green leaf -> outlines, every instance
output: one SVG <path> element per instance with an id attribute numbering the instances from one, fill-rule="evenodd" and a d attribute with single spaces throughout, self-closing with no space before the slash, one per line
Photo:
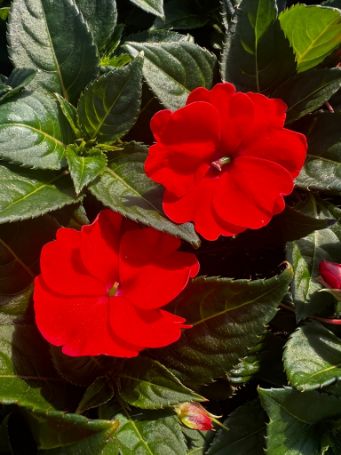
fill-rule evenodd
<path id="1" fill-rule="evenodd" d="M 249 455 L 264 455 L 264 435 L 266 427 L 265 422 L 265 414 L 258 401 L 250 401 L 237 408 L 223 423 L 229 430 L 219 429 L 214 438 L 206 455 L 224 455 L 228 454 Z"/>
<path id="2" fill-rule="evenodd" d="M 282 81 L 295 72 L 295 62 L 293 53 L 280 28 L 277 18 L 277 5 L 275 0 L 242 0 L 237 9 L 228 31 L 223 53 L 223 58 L 221 67 L 223 79 L 233 83 L 238 87 L 246 90 L 263 91 L 275 87 Z"/>
<path id="3" fill-rule="evenodd" d="M 323 7 L 319 5 L 311 5 L 297 4 L 285 10 L 280 14 L 279 18 L 281 26 L 284 32 L 295 52 L 298 72 L 306 71 L 316 66 L 324 60 L 335 48 L 341 44 L 341 36 L 340 32 L 341 22 L 341 12 L 335 8 Z"/>
<path id="4" fill-rule="evenodd" d="M 50 216 L 43 216 L 38 219 L 0 225 L 0 262 L 1 266 L 0 283 L 0 312 L 12 312 L 15 308 L 26 307 L 32 292 L 30 285 L 33 279 L 39 272 L 39 261 L 40 251 L 43 245 L 54 238 L 58 225 Z M 25 235 L 21 235 L 24 231 Z"/>
<path id="5" fill-rule="evenodd" d="M 9 85 L 6 90 L 5 93 L 1 94 L 0 98 L 0 102 L 2 103 L 17 95 L 21 93 L 25 88 L 34 78 L 36 74 L 35 70 L 24 68 L 15 68 L 8 79 L 7 82 Z"/>
<path id="6" fill-rule="evenodd" d="M 159 409 L 190 401 L 205 401 L 205 398 L 192 391 L 181 383 L 168 369 L 158 362 L 145 358 L 138 358 L 126 362 L 123 370 L 119 375 L 121 382 L 119 394 L 124 401 L 133 406 L 144 409 Z"/>
<path id="7" fill-rule="evenodd" d="M 302 393 L 289 388 L 279 389 L 264 389 L 260 388 L 259 393 L 262 404 L 270 419 L 267 430 L 267 446 L 266 453 L 269 455 L 320 455 L 321 433 L 317 424 L 325 419 L 337 416 L 341 414 L 341 399 L 336 398 L 325 394 L 314 391 L 306 392 Z"/>
<path id="8" fill-rule="evenodd" d="M 289 261 L 293 264 L 294 270 L 294 279 L 291 286 L 292 298 L 295 304 L 296 310 L 296 316 L 298 320 L 328 309 L 328 301 L 333 304 L 333 298 L 325 293 L 318 292 L 323 288 L 319 281 L 319 263 L 323 260 L 333 260 L 341 257 L 341 227 L 340 223 L 336 223 L 329 227 L 312 233 L 298 240 L 288 243 L 287 248 L 287 256 Z M 310 201 L 310 212 L 314 217 L 327 218 L 333 217 L 339 219 L 341 215 L 341 212 L 330 204 L 323 203 L 311 196 Z"/>
<path id="9" fill-rule="evenodd" d="M 334 192 L 340 195 L 341 187 L 341 132 L 340 128 L 341 116 L 341 112 L 339 113 L 325 113 L 314 116 L 309 123 L 307 132 L 308 138 L 308 155 L 304 166 L 296 181 L 297 185 L 308 190 L 315 189 Z"/>
<path id="10" fill-rule="evenodd" d="M 301 391 L 311 390 L 330 385 L 332 383 L 341 379 L 341 341 L 337 336 L 322 325 L 316 322 L 311 322 L 297 329 L 291 336 L 286 345 L 284 356 L 284 365 L 290 384 Z"/>
<path id="11" fill-rule="evenodd" d="M 59 106 L 64 116 L 72 130 L 74 134 L 75 138 L 81 138 L 81 132 L 78 125 L 77 109 L 69 102 L 67 100 L 57 93 L 54 93 L 54 95 L 57 100 L 59 104 Z"/>
<path id="12" fill-rule="evenodd" d="M 111 142 L 122 137 L 131 129 L 137 118 L 139 111 L 141 102 L 142 82 L 142 67 L 143 61 L 142 57 L 137 57 L 132 63 L 123 67 L 114 69 L 93 82 L 86 88 L 79 101 L 78 108 L 78 112 L 79 120 L 82 130 L 92 139 L 96 138 L 98 142 Z"/>
<path id="13" fill-rule="evenodd" d="M 107 43 L 114 31 L 117 20 L 117 8 L 115 0 L 75 0 L 78 6 L 90 28 L 96 44 L 99 49 L 103 48 Z"/>
<path id="14" fill-rule="evenodd" d="M 88 185 L 104 172 L 107 162 L 106 155 L 102 151 L 95 149 L 91 149 L 91 154 L 82 156 L 77 154 L 77 147 L 69 146 L 66 151 L 66 156 L 70 173 L 75 187 L 76 193 L 79 194 L 82 190 L 82 189 Z"/>
<path id="15" fill-rule="evenodd" d="M 24 96 L 14 101 L 8 102 L 0 106 L 0 157 L 29 167 L 47 169 L 61 169 L 64 163 L 65 144 L 73 140 L 73 135 L 70 130 L 59 109 L 57 102 L 49 95 L 36 92 L 36 93 Z"/>
<path id="16" fill-rule="evenodd" d="M 130 0 L 131 2 L 145 11 L 149 13 L 153 14 L 157 16 L 162 17 L 164 16 L 164 0 Z"/>
<path id="17" fill-rule="evenodd" d="M 121 455 L 187 455 L 187 449 L 178 419 L 173 413 L 167 412 L 158 412 L 141 413 L 137 416 L 131 415 L 127 409 L 124 413 L 116 415 L 115 418 L 119 421 L 120 425 L 116 436 Z"/>
<path id="18" fill-rule="evenodd" d="M 108 455 L 119 455 L 116 450 L 117 444 L 116 435 L 117 425 L 117 421 L 102 421 L 94 420 L 92 421 L 87 419 L 84 423 L 83 435 L 77 439 L 80 441 L 69 444 L 75 441 L 75 437 L 62 447 L 59 447 L 48 450 L 39 450 L 38 454 L 41 455 Z M 50 429 L 56 433 L 51 435 L 58 438 L 58 434 L 63 436 L 67 430 L 62 426 L 58 422 L 54 422 L 55 427 Z M 98 425 L 96 431 L 90 432 L 89 429 L 86 433 L 87 426 L 96 425 L 98 421 Z M 70 430 L 70 437 L 74 436 L 73 435 L 71 426 L 66 428 Z M 42 428 L 42 432 L 47 430 L 43 427 Z M 82 419 L 86 419 L 84 417 L 76 416 Z M 61 426 L 61 430 L 59 430 L 57 425 Z"/>
<path id="19" fill-rule="evenodd" d="M 259 337 L 265 333 L 265 327 L 275 315 L 278 306 L 286 292 L 292 277 L 292 268 L 289 266 L 279 275 L 266 280 L 234 280 L 226 278 L 206 277 L 201 277 L 192 281 L 175 301 L 176 311 L 183 316 L 194 327 L 185 331 L 179 341 L 168 348 L 158 351 L 155 355 L 185 383 L 192 387 L 205 384 L 228 373 L 253 346 L 259 342 Z"/>
<path id="20" fill-rule="evenodd" d="M 8 16 L 9 16 L 10 8 L 11 7 L 1 7 L 0 10 L 0 19 L 4 21 L 7 20 Z"/>
<path id="21" fill-rule="evenodd" d="M 117 152 L 111 160 L 103 175 L 89 187 L 92 194 L 105 205 L 131 219 L 153 227 L 161 231 L 167 232 L 175 236 L 179 237 L 197 247 L 200 245 L 200 241 L 194 230 L 193 225 L 189 223 L 181 225 L 175 225 L 164 216 L 161 208 L 162 188 L 147 178 L 144 172 L 144 162 L 146 155 L 146 146 L 140 145 L 136 143 L 131 143 L 125 145 L 125 150 L 120 153 Z"/>
<path id="22" fill-rule="evenodd" d="M 154 27 L 159 28 L 183 30 L 188 30 L 202 27 L 208 23 L 210 19 L 209 14 L 207 14 L 207 9 L 202 8 L 200 4 L 196 3 L 191 0 L 170 0 L 165 5 L 165 16 L 164 20 L 157 18 L 154 23 Z M 212 10 L 216 8 L 216 5 L 212 5 Z"/>
<path id="23" fill-rule="evenodd" d="M 216 60 L 215 56 L 206 50 L 191 42 L 182 40 L 175 42 L 138 42 L 129 41 L 125 43 L 124 48 L 134 57 L 143 51 L 144 55 L 143 75 L 148 84 L 164 106 L 174 110 L 184 106 L 189 93 L 195 88 L 199 86 L 210 88 L 212 85 Z"/>
<path id="24" fill-rule="evenodd" d="M 35 86 L 39 84 L 51 91 L 60 93 L 67 99 L 72 101 L 76 100 L 83 89 L 96 73 L 98 61 L 95 46 L 90 32 L 73 0 L 14 0 L 11 9 L 9 29 L 10 54 L 15 66 L 19 68 L 33 68 L 39 71 L 35 79 Z"/>
<path id="25" fill-rule="evenodd" d="M 27 170 L 11 166 L 4 166 L 0 165 L 0 223 L 17 221 L 37 217 L 49 212 L 77 202 L 72 186 L 71 180 L 63 172 L 41 171 L 35 171 Z"/>
<path id="26" fill-rule="evenodd" d="M 109 402 L 113 398 L 114 394 L 114 389 L 108 377 L 102 376 L 98 376 L 94 381 L 86 390 L 77 408 L 77 413 L 81 414 L 91 409 L 96 408 L 105 404 Z"/>
<path id="27" fill-rule="evenodd" d="M 339 90 L 341 86 L 341 69 L 335 68 L 324 68 L 312 70 L 307 73 L 299 74 L 289 79 L 283 84 L 278 87 L 272 94 L 273 97 L 277 97 L 283 99 L 288 106 L 286 123 L 290 123 L 319 108 L 332 97 L 331 96 Z"/>

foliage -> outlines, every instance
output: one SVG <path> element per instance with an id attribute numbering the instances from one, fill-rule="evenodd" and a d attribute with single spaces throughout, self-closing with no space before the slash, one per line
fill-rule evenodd
<path id="1" fill-rule="evenodd" d="M 318 275 L 321 260 L 341 262 L 340 192 L 341 188 L 341 1 L 331 0 L 317 4 L 261 0 L 0 0 L 0 405 L 0 453 L 55 455 L 222 455 L 228 453 L 242 455 L 337 455 L 341 453 L 341 306 Z M 131 220 L 180 238 L 184 249 L 196 254 L 201 264 L 200 273 L 168 307 L 191 325 L 177 342 L 164 348 L 144 350 L 138 358 L 68 357 L 46 342 L 35 327 L 32 294 L 42 246 L 54 239 L 60 226 L 78 228 L 92 220 L 106 206 Z M 288 107 L 285 127 L 306 134 L 309 153 L 292 194 L 286 198 L 286 209 L 263 228 L 209 242 L 200 238 L 191 223 L 174 224 L 162 209 L 163 188 L 145 175 L 144 164 L 151 143 L 150 118 L 163 107 L 174 111 L 184 106 L 189 93 L 197 87 L 211 88 L 218 81 L 232 82 L 240 91 L 253 91 L 284 100 Z M 183 427 L 173 407 L 186 402 L 200 402 L 212 414 L 222 416 L 215 432 L 201 432 Z"/>

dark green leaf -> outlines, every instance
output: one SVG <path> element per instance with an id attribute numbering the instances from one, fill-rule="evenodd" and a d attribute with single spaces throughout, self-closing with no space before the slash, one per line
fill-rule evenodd
<path id="1" fill-rule="evenodd" d="M 172 406 L 180 403 L 192 401 L 204 401 L 204 398 L 183 385 L 168 369 L 158 362 L 142 357 L 126 362 L 124 369 L 119 376 L 121 380 L 120 395 L 124 401 L 133 406 L 144 409 L 160 409 Z"/>
<path id="2" fill-rule="evenodd" d="M 10 76 L 7 81 L 8 84 L 6 92 L 1 91 L 0 102 L 8 101 L 11 98 L 21 93 L 28 84 L 32 81 L 36 74 L 36 71 L 32 69 L 22 68 L 17 68 L 12 71 Z"/>
<path id="3" fill-rule="evenodd" d="M 341 415 L 341 399 L 314 391 L 306 392 L 302 393 L 289 388 L 279 389 L 264 389 L 260 388 L 259 393 L 262 404 L 270 419 L 267 430 L 267 448 L 266 453 L 269 455 L 320 455 L 321 435 L 317 424 L 325 419 L 336 416 Z"/>
<path id="4" fill-rule="evenodd" d="M 85 86 L 95 75 L 98 62 L 96 52 L 96 48 L 92 40 L 92 36 L 76 6 L 72 0 L 13 0 L 9 28 L 10 50 L 11 57 L 16 67 L 34 68 L 39 71 L 34 81 L 51 91 L 60 93 L 67 99 L 73 101 L 77 99 L 81 91 Z"/>
<path id="5" fill-rule="evenodd" d="M 311 390 L 326 386 L 333 382 L 341 379 L 341 341 L 337 336 L 322 325 L 316 322 L 311 322 L 299 328 L 291 336 L 286 346 L 284 356 L 284 364 L 289 381 L 291 385 L 300 390 Z"/>
<path id="6" fill-rule="evenodd" d="M 120 153 L 115 153 L 115 155 L 104 172 L 103 176 L 89 187 L 92 194 L 105 205 L 127 217 L 134 220 L 153 227 L 161 231 L 164 231 L 181 238 L 196 246 L 200 246 L 200 241 L 194 230 L 193 226 L 189 223 L 182 225 L 175 225 L 164 216 L 161 207 L 162 189 L 148 178 L 145 174 L 143 166 L 146 155 L 146 147 L 135 143 L 126 144 L 125 150 Z"/>
<path id="7" fill-rule="evenodd" d="M 29 167 L 47 169 L 61 169 L 64 163 L 65 144 L 72 140 L 73 136 L 65 120 L 61 114 L 57 102 L 50 96 L 37 92 L 33 94 L 24 96 L 14 101 L 8 102 L 0 106 L 0 157 Z"/>
<path id="8" fill-rule="evenodd" d="M 177 109 L 184 106 L 190 91 L 199 86 L 210 88 L 213 81 L 214 69 L 216 62 L 215 56 L 206 50 L 191 42 L 182 40 L 175 42 L 136 42 L 130 41 L 126 42 L 124 48 L 134 57 L 143 51 L 144 57 L 143 74 L 148 84 L 164 106 L 171 109 Z"/>
<path id="9" fill-rule="evenodd" d="M 333 298 L 325 293 L 318 292 L 323 288 L 319 281 L 319 263 L 323 260 L 336 260 L 341 259 L 341 227 L 340 223 L 336 223 L 328 228 L 313 232 L 305 237 L 289 243 L 287 249 L 288 260 L 293 264 L 294 270 L 294 279 L 292 283 L 292 297 L 296 307 L 296 315 L 298 320 L 318 312 L 325 311 L 328 307 L 328 297 L 333 302 Z M 323 203 L 311 196 L 310 203 L 310 214 L 316 218 L 329 218 L 333 217 L 339 219 L 341 215 L 340 211 L 329 204 Z"/>
<path id="10" fill-rule="evenodd" d="M 0 311 L 8 313 L 23 306 L 25 308 L 30 298 L 32 292 L 30 284 L 35 276 L 39 271 L 39 261 L 40 251 L 43 245 L 54 238 L 56 230 L 59 226 L 52 217 L 46 215 L 34 220 L 27 220 L 23 222 L 4 224 L 0 225 L 0 303 Z"/>
<path id="11" fill-rule="evenodd" d="M 141 8 L 145 11 L 154 15 L 162 17 L 164 16 L 164 0 L 129 0 L 137 6 Z"/>
<path id="12" fill-rule="evenodd" d="M 71 180 L 63 172 L 41 171 L 36 171 L 26 170 L 12 166 L 0 166 L 0 223 L 10 222 L 37 217 L 49 212 L 70 204 L 77 202 L 72 186 Z"/>
<path id="13" fill-rule="evenodd" d="M 331 96 L 339 90 L 341 86 L 341 69 L 335 68 L 323 68 L 318 69 L 294 76 L 281 85 L 273 92 L 272 96 L 280 98 L 284 100 L 288 106 L 286 122 L 290 123 L 316 110 L 331 98 Z"/>
<path id="14" fill-rule="evenodd" d="M 298 72 L 302 72 L 310 69 L 316 66 L 324 60 L 335 48 L 341 44 L 341 36 L 340 32 L 341 22 L 341 12 L 337 9 L 313 5 L 296 4 L 290 8 L 285 10 L 280 14 L 279 18 L 281 26 L 284 32 L 295 52 Z"/>
<path id="15" fill-rule="evenodd" d="M 237 408 L 223 423 L 229 430 L 221 429 L 217 432 L 209 449 L 206 455 L 224 455 L 228 454 L 249 455 L 264 455 L 264 439 L 266 426 L 265 423 L 265 414 L 258 401 L 251 401 Z"/>
<path id="16" fill-rule="evenodd" d="M 263 91 L 275 87 L 282 81 L 295 72 L 295 62 L 293 53 L 280 28 L 277 18 L 277 5 L 275 0 L 242 0 L 233 19 L 228 32 L 223 54 L 222 69 L 223 80 L 235 83 L 238 88 L 259 91 Z"/>
<path id="17" fill-rule="evenodd" d="M 91 357 L 87 356 L 77 357 L 73 357 L 63 354 L 60 348 L 50 346 L 50 352 L 54 367 L 60 376 L 66 381 L 74 385 L 87 387 L 93 383 L 97 377 L 104 376 L 108 369 L 108 367 L 101 357 Z M 112 361 L 112 359 L 106 358 L 106 359 Z"/>
<path id="18" fill-rule="evenodd" d="M 170 0 L 165 5 L 165 18 L 163 19 L 157 18 L 154 23 L 154 27 L 158 28 L 173 29 L 182 30 L 180 29 L 188 30 L 198 28 L 204 26 L 210 19 L 206 11 L 202 10 L 200 7 L 201 5 L 191 0 Z M 215 4 L 212 8 L 216 8 Z"/>
<path id="19" fill-rule="evenodd" d="M 83 131 L 92 139 L 96 138 L 98 142 L 111 142 L 122 137 L 133 127 L 138 115 L 141 101 L 142 83 L 142 67 L 143 61 L 142 57 L 137 57 L 132 63 L 121 68 L 117 68 L 105 74 L 90 84 L 86 89 L 79 100 L 78 109 L 79 122 Z"/>
<path id="20" fill-rule="evenodd" d="M 116 0 L 76 0 L 76 2 L 91 30 L 93 34 L 95 43 L 96 43 L 98 48 L 104 47 L 113 33 L 116 25 L 117 17 L 117 11 Z"/>
<path id="21" fill-rule="evenodd" d="M 113 398 L 114 394 L 114 389 L 108 377 L 100 376 L 95 379 L 93 383 L 89 385 L 84 394 L 77 408 L 77 413 L 81 414 L 91 409 L 96 408 L 105 404 L 109 402 Z"/>
<path id="22" fill-rule="evenodd" d="M 286 292 L 292 277 L 292 268 L 288 266 L 280 275 L 267 280 L 240 280 L 236 281 L 227 278 L 201 277 L 194 280 L 175 301 L 177 312 L 186 318 L 189 323 L 193 325 L 191 329 L 184 332 L 179 342 L 155 354 L 165 365 L 180 376 L 184 383 L 192 387 L 205 384 L 227 373 L 237 364 L 240 359 L 248 354 L 249 349 L 259 342 L 259 337 L 264 334 L 266 325 L 274 316 L 278 306 Z"/>
<path id="23" fill-rule="evenodd" d="M 117 434 L 118 444 L 121 455 L 187 455 L 187 449 L 178 418 L 173 414 L 168 412 L 160 413 L 145 413 L 135 417 L 126 410 L 124 414 L 115 415 L 120 424 Z"/>
<path id="24" fill-rule="evenodd" d="M 79 194 L 82 190 L 82 189 L 88 185 L 104 172 L 107 162 L 106 155 L 102 151 L 94 149 L 91 150 L 91 154 L 81 156 L 77 154 L 77 147 L 69 146 L 66 151 L 66 156 L 70 173 L 75 187 L 76 193 Z"/>
<path id="25" fill-rule="evenodd" d="M 341 117 L 341 113 L 326 113 L 314 116 L 309 124 L 307 133 L 308 137 L 308 154 L 306 162 L 297 180 L 297 185 L 306 189 L 316 189 L 334 192 L 340 195 L 341 187 L 341 131 L 340 127 Z"/>

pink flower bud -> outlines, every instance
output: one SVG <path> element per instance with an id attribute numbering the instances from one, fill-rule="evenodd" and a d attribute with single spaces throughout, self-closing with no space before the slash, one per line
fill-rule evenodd
<path id="1" fill-rule="evenodd" d="M 341 290 L 341 264 L 333 262 L 327 261 L 321 261 L 319 267 L 320 274 L 324 282 L 329 288 L 334 289 Z"/>
<path id="2" fill-rule="evenodd" d="M 175 406 L 175 410 L 181 422 L 187 427 L 195 430 L 208 431 L 213 429 L 212 419 L 216 417 L 208 412 L 203 406 L 198 403 L 185 402 L 179 405 Z"/>

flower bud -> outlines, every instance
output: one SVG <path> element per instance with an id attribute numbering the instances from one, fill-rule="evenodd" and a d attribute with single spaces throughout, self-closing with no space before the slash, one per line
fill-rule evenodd
<path id="1" fill-rule="evenodd" d="M 341 288 L 341 264 L 335 263 L 336 262 L 325 261 L 321 261 L 319 267 L 320 274 L 324 282 L 328 287 L 332 289 L 336 289 L 340 290 Z"/>
<path id="2" fill-rule="evenodd" d="M 187 427 L 195 430 L 208 431 L 213 429 L 212 419 L 216 417 L 208 412 L 203 406 L 198 403 L 185 402 L 179 405 L 175 406 L 175 410 L 181 422 Z"/>

